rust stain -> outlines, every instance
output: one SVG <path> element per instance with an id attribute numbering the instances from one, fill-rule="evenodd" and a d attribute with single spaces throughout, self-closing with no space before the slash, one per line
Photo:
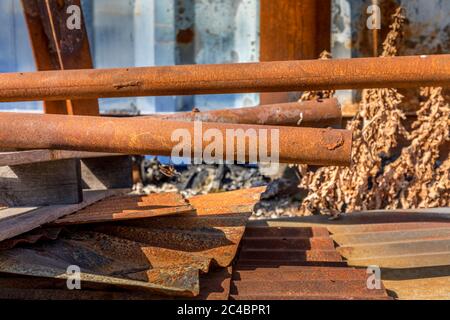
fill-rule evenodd
<path id="1" fill-rule="evenodd" d="M 194 40 L 195 34 L 191 27 L 187 29 L 183 29 L 179 30 L 176 37 L 176 41 L 179 43 L 185 44 L 190 43 Z"/>
<path id="2" fill-rule="evenodd" d="M 321 142 L 325 145 L 327 149 L 331 151 L 336 149 L 344 145 L 344 139 L 342 135 L 338 132 L 333 132 L 331 128 L 329 128 L 324 131 L 324 134 Z"/>
<path id="3" fill-rule="evenodd" d="M 118 90 L 122 90 L 122 89 L 135 87 L 139 87 L 143 84 L 139 81 L 132 81 L 128 82 L 115 84 L 113 84 L 113 87 Z"/>
<path id="4" fill-rule="evenodd" d="M 348 267 L 336 250 L 333 241 L 325 227 L 269 227 L 260 222 L 260 225 L 247 227 L 233 273 L 230 295 L 231 299 L 238 300 L 258 300 L 275 299 L 279 300 L 296 299 L 329 299 L 333 300 L 348 299 L 389 299 L 384 288 L 378 290 L 368 290 L 367 285 L 367 276 L 366 271 Z"/>

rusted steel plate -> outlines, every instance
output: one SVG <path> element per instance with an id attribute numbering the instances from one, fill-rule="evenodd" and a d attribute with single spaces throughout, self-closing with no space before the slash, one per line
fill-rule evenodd
<path id="1" fill-rule="evenodd" d="M 337 262 L 342 261 L 341 256 L 334 250 L 306 250 L 266 249 L 251 249 L 243 248 L 240 253 L 240 259 L 244 260 L 265 260 L 269 256 L 275 260 L 283 260 L 287 261 L 291 260 L 298 261 L 314 261 L 333 262 Z"/>
<path id="2" fill-rule="evenodd" d="M 82 290 L 67 290 L 66 280 L 46 278 L 13 276 L 4 274 L 0 274 L 0 299 L 41 300 L 143 300 L 178 299 L 178 297 L 170 296 L 161 296 L 151 293 L 143 291 L 120 289 L 111 290 L 111 287 L 107 284 L 101 284 L 83 283 Z M 188 299 L 203 300 L 228 300 L 230 287 L 231 273 L 231 267 L 212 271 L 207 274 L 200 275 L 200 294 L 196 297 L 180 297 L 184 300 Z"/>
<path id="3" fill-rule="evenodd" d="M 315 127 L 340 126 L 342 118 L 341 109 L 338 100 L 334 98 L 321 100 L 289 103 L 284 103 L 243 108 L 234 108 L 219 110 L 203 111 L 195 110 L 191 112 L 179 112 L 174 114 L 157 116 L 158 118 L 166 120 L 183 121 L 197 121 L 221 123 L 251 124 L 268 125 Z"/>
<path id="4" fill-rule="evenodd" d="M 324 217 L 309 217 L 279 221 L 270 221 L 263 224 L 280 227 L 315 227 L 320 226 L 325 227 L 333 233 L 332 237 L 339 246 L 337 250 L 342 254 L 349 266 L 360 267 L 364 269 L 368 266 L 377 266 L 381 268 L 381 277 L 386 288 L 395 299 L 450 299 L 448 295 L 449 289 L 448 278 L 450 270 L 450 240 L 449 236 L 450 224 L 449 208 L 435 208 L 431 209 L 401 210 L 377 212 L 365 212 L 343 215 L 340 219 L 331 221 Z M 251 222 L 252 228 L 257 228 L 262 222 Z"/>
<path id="5" fill-rule="evenodd" d="M 389 269 L 393 268 L 398 269 L 421 268 L 446 266 L 450 264 L 450 252 L 444 252 L 442 253 L 418 254 L 414 254 L 395 256 L 390 256 L 367 258 L 356 259 L 351 258 L 347 260 L 347 263 L 352 266 L 359 267 L 366 267 L 370 265 L 376 265 L 382 268 Z"/>
<path id="6" fill-rule="evenodd" d="M 233 273 L 233 280 L 245 281 L 249 280 L 253 281 L 269 279 L 273 281 L 300 281 L 339 280 L 367 280 L 367 274 L 365 270 L 356 270 L 352 268 L 321 267 L 293 266 L 290 267 L 268 268 L 258 268 L 254 269 L 250 268 L 246 269 L 244 268 L 237 270 Z"/>
<path id="7" fill-rule="evenodd" d="M 82 283 L 91 286 L 109 286 L 138 293 L 136 298 L 161 297 L 197 297 L 201 292 L 201 282 L 198 275 L 209 272 L 211 268 L 228 267 L 233 260 L 242 236 L 249 213 L 248 210 L 255 204 L 262 189 L 243 190 L 241 200 L 248 208 L 236 208 L 231 205 L 226 211 L 224 202 L 215 202 L 217 207 L 217 216 L 210 212 L 204 215 L 204 209 L 199 206 L 199 214 L 185 215 L 174 217 L 158 217 L 108 223 L 67 227 L 55 241 L 21 245 L 13 249 L 0 251 L 0 272 L 20 276 L 29 276 L 53 279 L 65 279 L 67 265 L 78 265 L 82 272 Z M 205 297 L 221 299 L 227 295 L 230 276 L 228 271 L 228 277 L 223 275 L 213 276 L 203 284 L 211 294 Z M 182 199 L 170 195 L 158 196 L 165 205 L 172 203 L 178 204 Z M 233 192 L 230 198 L 237 204 L 240 200 L 239 192 Z M 210 196 L 204 196 L 205 202 L 214 211 L 213 202 Z M 148 197 L 132 197 L 142 203 L 147 204 Z M 227 198 L 227 193 L 214 195 L 214 199 Z M 198 196 L 195 203 L 202 203 L 202 196 Z M 121 201 L 116 198 L 112 201 L 119 205 Z M 126 202 L 128 197 L 121 197 L 122 201 Z M 43 294 L 55 294 L 45 290 Z"/>
<path id="8" fill-rule="evenodd" d="M 430 227 L 395 231 L 364 232 L 349 234 L 336 234 L 332 236 L 333 239 L 336 243 L 348 246 L 354 244 L 367 244 L 379 242 L 390 242 L 416 240 L 416 239 L 429 240 L 446 237 L 450 237 L 450 224 L 448 227 L 434 228 Z"/>
<path id="9" fill-rule="evenodd" d="M 361 259 L 375 257 L 387 257 L 408 255 L 415 254 L 430 254 L 435 253 L 450 252 L 450 237 L 444 238 L 436 238 L 432 240 L 426 240 L 416 239 L 407 241 L 391 242 L 383 242 L 367 244 L 346 245 L 340 246 L 337 250 L 344 258 L 351 259 Z"/>
<path id="10" fill-rule="evenodd" d="M 203 123 L 201 128 L 196 129 L 196 123 L 171 121 L 148 117 L 142 118 L 114 118 L 100 117 L 51 115 L 2 113 L 0 117 L 0 148 L 39 149 L 54 149 L 131 154 L 150 154 L 171 156 L 174 149 L 181 142 L 172 140 L 173 133 L 185 130 L 191 154 L 186 156 L 195 156 L 195 145 L 201 146 L 202 155 L 209 142 L 199 138 L 210 129 L 220 130 L 221 137 L 217 138 L 222 141 L 222 148 L 215 148 L 215 157 L 224 160 L 249 160 L 252 147 L 256 147 L 255 161 L 264 161 L 264 157 L 269 155 L 260 155 L 260 145 L 265 145 L 270 154 L 276 152 L 272 143 L 272 134 L 278 133 L 278 141 L 279 161 L 289 163 L 303 163 L 321 165 L 350 165 L 351 155 L 352 134 L 350 130 L 268 126 L 213 123 Z M 240 135 L 227 138 L 229 130 L 245 130 L 250 130 L 256 134 L 255 139 L 248 139 Z M 242 140 L 244 147 L 238 159 L 238 140 Z M 256 145 L 251 144 L 252 140 L 256 141 Z M 267 138 L 258 138 L 262 136 Z"/>
<path id="11" fill-rule="evenodd" d="M 92 205 L 76 213 L 57 220 L 51 224 L 55 225 L 85 224 L 105 222 L 146 218 L 170 215 L 195 213 L 195 209 L 185 201 L 182 196 L 176 193 L 168 193 L 164 194 L 154 194 L 142 197 L 138 196 L 115 197 L 107 199 Z"/>
<path id="12" fill-rule="evenodd" d="M 25 234 L 17 236 L 17 237 L 0 242 L 0 250 L 4 250 L 13 248 L 16 246 L 23 244 L 32 244 L 44 240 L 56 240 L 61 232 L 61 228 L 47 228 L 43 229 L 37 229 Z"/>
<path id="13" fill-rule="evenodd" d="M 398 298 L 411 300 L 415 299 L 424 300 L 450 300 L 450 276 L 443 277 L 419 279 L 395 281 L 384 281 L 386 288 L 395 288 L 395 296 Z"/>
<path id="14" fill-rule="evenodd" d="M 29 73 L 12 73 L 0 75 L 0 102 L 39 100 L 55 100 L 136 96 L 179 95 L 257 92 L 276 92 L 335 89 L 423 87 L 421 86 L 448 86 L 450 82 L 450 55 L 431 55 L 425 56 L 385 57 L 381 58 L 361 58 L 330 60 L 311 60 L 209 65 L 186 65 L 158 67 L 114 69 L 48 71 Z"/>
<path id="15" fill-rule="evenodd" d="M 305 250 L 334 250 L 334 244 L 332 239 L 328 238 L 314 238 L 308 239 L 292 237 L 287 237 L 279 238 L 275 237 L 247 238 L 247 237 L 243 240 L 242 245 L 246 250 L 254 248 L 259 249 L 282 249 L 286 250 L 290 249 Z"/>
<path id="16" fill-rule="evenodd" d="M 351 296 L 386 297 L 386 294 L 384 290 L 371 290 L 367 288 L 365 281 L 357 280 L 329 280 L 305 281 L 298 279 L 301 281 L 272 281 L 269 279 L 262 279 L 258 281 L 233 281 L 230 294 L 235 295 L 239 295 L 241 294 L 257 296 L 276 295 L 295 296 L 299 298 L 306 296 L 318 296 L 322 295 L 335 296 L 341 296 L 346 297 Z"/>
<path id="17" fill-rule="evenodd" d="M 212 215 L 232 213 L 238 212 L 251 214 L 254 206 L 260 199 L 260 194 L 265 191 L 266 187 L 256 187 L 258 188 L 253 188 L 222 193 L 214 193 L 206 195 L 196 196 L 189 198 L 189 203 L 196 208 L 198 215 Z"/>
<path id="18" fill-rule="evenodd" d="M 314 238 L 319 237 L 329 237 L 329 233 L 326 228 L 316 227 L 309 228 L 285 227 L 269 227 L 271 228 L 263 227 L 256 227 L 251 225 L 246 228 L 246 238 L 263 237 L 296 237 L 306 239 Z"/>
<path id="19" fill-rule="evenodd" d="M 367 289 L 367 275 L 364 270 L 358 270 L 348 267 L 336 250 L 328 232 L 326 228 L 316 227 L 311 228 L 305 227 L 265 227 L 260 225 L 248 228 L 245 233 L 233 275 L 230 295 L 231 299 L 373 299 L 388 299 L 385 289 L 371 290 Z"/>

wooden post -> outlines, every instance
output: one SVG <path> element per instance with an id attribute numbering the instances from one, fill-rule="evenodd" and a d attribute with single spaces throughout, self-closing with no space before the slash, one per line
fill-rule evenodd
<path id="1" fill-rule="evenodd" d="M 267 61 L 316 59 L 324 49 L 330 51 L 331 41 L 331 0 L 298 0 L 294 1 L 288 0 L 260 0 L 260 61 Z M 266 93 L 261 95 L 261 104 L 269 104 L 287 102 L 295 99 L 288 93 Z"/>
<path id="2" fill-rule="evenodd" d="M 85 69 L 92 69 L 93 65 L 90 50 L 89 41 L 82 13 L 80 0 L 22 0 L 26 20 L 32 45 L 36 66 L 39 71 L 52 70 Z M 99 115 L 99 107 L 97 99 L 84 100 L 50 101 L 44 102 L 45 113 L 56 114 L 83 115 Z M 77 22 L 68 19 L 76 19 L 77 12 L 68 10 L 70 7 L 75 8 L 79 8 L 80 29 L 76 29 L 76 25 L 73 29 L 68 29 L 68 21 Z"/>
<path id="3" fill-rule="evenodd" d="M 82 201 L 82 186 L 101 189 L 110 188 L 128 188 L 132 186 L 131 177 L 131 158 L 127 156 L 117 156 L 115 157 L 103 157 L 84 160 L 72 159 L 7 166 L 0 167 L 0 189 L 3 193 L 0 197 L 0 204 L 10 206 L 62 204 L 78 203 Z M 39 71 L 50 70 L 87 69 L 94 68 L 80 0 L 22 0 L 23 7 L 37 68 Z M 44 112 L 52 114 L 81 115 L 99 116 L 99 105 L 97 99 L 85 99 L 87 100 L 44 101 Z M 81 177 L 86 181 L 82 183 Z"/>

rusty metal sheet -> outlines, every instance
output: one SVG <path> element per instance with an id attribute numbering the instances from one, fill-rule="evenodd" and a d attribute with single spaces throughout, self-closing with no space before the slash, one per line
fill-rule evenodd
<path id="1" fill-rule="evenodd" d="M 348 265 L 365 269 L 370 265 L 380 266 L 383 283 L 391 296 L 397 299 L 449 299 L 450 286 L 449 282 L 450 276 L 450 208 L 434 208 L 432 209 L 398 210 L 388 211 L 369 211 L 342 215 L 338 220 L 329 221 L 326 216 L 307 217 L 264 222 L 265 225 L 281 228 L 309 227 L 314 228 L 320 227 L 327 228 L 332 234 L 332 238 L 338 246 L 337 251 L 345 258 Z M 252 228 L 262 227 L 260 222 L 251 222 Z"/>
<path id="2" fill-rule="evenodd" d="M 23 244 L 32 244 L 44 240 L 56 240 L 61 232 L 61 228 L 46 228 L 44 229 L 40 228 L 24 234 L 11 239 L 6 240 L 0 242 L 0 250 L 4 250 L 13 248 L 18 245 Z"/>
<path id="3" fill-rule="evenodd" d="M 240 251 L 233 274 L 230 294 L 232 299 L 240 300 L 265 299 L 389 299 L 385 290 L 368 290 L 367 285 L 367 275 L 364 270 L 358 270 L 347 266 L 335 249 L 334 244 L 326 228 L 316 227 L 311 228 L 305 227 L 265 227 L 260 225 L 247 228 L 243 238 Z"/>
<path id="4" fill-rule="evenodd" d="M 230 272 L 220 272 L 220 268 L 228 267 L 235 256 L 248 218 L 262 188 L 196 197 L 192 204 L 197 210 L 198 214 L 149 218 L 89 225 L 67 226 L 56 241 L 42 241 L 32 244 L 21 244 L 13 249 L 0 251 L 0 272 L 18 277 L 30 276 L 34 279 L 46 279 L 52 281 L 61 281 L 67 278 L 66 270 L 69 265 L 78 265 L 82 270 L 81 282 L 91 288 L 99 288 L 97 292 L 91 292 L 91 299 L 102 298 L 102 287 L 108 297 L 109 288 L 131 291 L 137 294 L 135 298 L 178 297 L 192 298 L 199 296 L 220 299 L 226 296 L 229 288 Z M 26 295 L 25 291 L 16 291 L 0 276 L 0 287 L 3 280 L 5 290 L 1 290 L 5 296 Z M 41 286 L 42 295 L 57 298 L 55 291 L 59 287 Z M 207 292 L 201 292 L 203 275 L 218 268 L 218 275 L 207 278 L 203 285 Z M 174 203 L 173 195 L 159 196 L 162 204 Z M 134 205 L 139 199 L 138 205 L 147 203 L 148 197 L 134 197 Z M 112 198 L 116 205 L 130 200 L 126 197 Z M 73 294 L 64 292 L 60 298 L 72 298 Z M 120 293 L 109 293 L 110 298 L 120 297 Z M 205 204 L 213 211 L 205 212 Z M 240 202 L 243 206 L 232 206 Z M 83 295 L 77 298 L 83 299 L 88 297 Z M 217 208 L 214 215 L 214 202 Z M 179 204 L 179 198 L 174 202 Z"/>
<path id="5" fill-rule="evenodd" d="M 94 204 L 74 214 L 58 219 L 51 224 L 55 225 L 84 224 L 126 220 L 138 219 L 170 215 L 195 213 L 195 208 L 190 205 L 180 194 L 174 193 L 166 193 L 164 194 L 153 194 L 146 196 L 121 196 L 109 198 Z"/>
<path id="6" fill-rule="evenodd" d="M 265 161 L 260 152 L 260 145 L 265 145 L 270 155 L 279 150 L 279 161 L 283 163 L 303 163 L 321 165 L 339 165 L 346 166 L 350 165 L 351 155 L 352 133 L 348 130 L 325 128 L 310 128 L 214 123 L 202 122 L 202 128 L 197 128 L 196 124 L 191 122 L 162 120 L 157 118 L 148 117 L 126 118 L 53 115 L 2 113 L 0 117 L 0 148 L 37 149 L 53 149 L 133 154 L 149 154 L 171 156 L 174 149 L 180 142 L 172 140 L 172 134 L 178 130 L 185 130 L 187 137 L 185 142 L 192 146 L 201 145 L 201 152 L 211 144 L 203 139 L 196 143 L 210 128 L 222 135 L 216 138 L 222 141 L 222 148 L 215 148 L 215 157 L 222 160 L 249 160 L 252 148 L 251 141 L 255 140 L 257 149 L 254 161 Z M 245 138 L 246 134 L 231 138 L 227 137 L 230 129 L 234 133 L 250 130 L 256 134 L 255 139 L 251 139 Z M 275 132 L 278 137 L 277 150 L 272 150 L 272 136 Z M 238 159 L 238 140 L 242 140 L 244 147 Z M 192 147 L 190 156 L 194 157 L 196 148 Z M 233 149 L 225 147 L 232 145 Z"/>
<path id="7" fill-rule="evenodd" d="M 82 290 L 66 290 L 66 280 L 34 277 L 19 276 L 4 274 L 0 274 L 0 299 L 29 300 L 141 300 L 180 299 L 180 297 L 170 296 L 162 296 L 143 291 L 120 289 L 115 288 L 111 291 L 111 287 L 106 284 L 100 284 L 84 283 Z M 192 299 L 197 300 L 228 300 L 230 288 L 231 274 L 231 267 L 211 271 L 207 274 L 200 274 L 200 294 L 196 297 L 181 297 L 181 299 L 186 300 Z"/>
<path id="8" fill-rule="evenodd" d="M 335 89 L 394 88 L 432 86 L 448 86 L 450 82 L 450 55 L 432 55 L 428 56 L 414 56 L 325 60 L 309 60 L 207 65 L 186 65 L 138 68 L 81 70 L 47 71 L 28 73 L 0 73 L 0 102 L 39 100 L 55 100 L 116 97 L 140 96 L 177 95 L 261 92 L 312 91 Z"/>

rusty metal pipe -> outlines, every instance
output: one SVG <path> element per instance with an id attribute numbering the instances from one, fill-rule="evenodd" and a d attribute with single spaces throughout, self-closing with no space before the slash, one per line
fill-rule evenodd
<path id="1" fill-rule="evenodd" d="M 210 145 L 210 141 L 204 141 L 200 135 L 204 133 L 209 129 L 218 129 L 222 136 L 216 139 L 222 139 L 223 145 L 223 150 L 216 150 L 216 155 L 222 159 L 237 159 L 237 139 L 228 139 L 227 135 L 229 131 L 254 129 L 257 135 L 266 131 L 268 138 L 264 140 L 257 139 L 257 149 L 262 141 L 267 142 L 267 150 L 272 150 L 271 137 L 274 129 L 279 129 L 279 161 L 285 163 L 303 163 L 319 165 L 340 165 L 345 166 L 350 164 L 352 135 L 348 130 L 268 126 L 213 123 L 202 123 L 202 128 L 198 130 L 198 122 L 180 122 L 163 120 L 152 118 L 116 118 L 81 116 L 47 115 L 34 114 L 0 113 L 0 148 L 73 150 L 131 154 L 149 154 L 170 156 L 174 147 L 181 142 L 179 138 L 172 142 L 172 136 L 177 129 L 185 129 L 189 136 L 190 146 L 200 145 L 200 152 Z M 250 147 L 249 139 L 245 139 L 245 159 L 248 159 Z M 228 150 L 225 146 L 233 145 L 235 150 Z M 257 160 L 261 160 L 260 153 Z"/>
<path id="2" fill-rule="evenodd" d="M 208 65 L 193 65 L 137 68 L 48 71 L 29 73 L 8 73 L 0 74 L 0 102 L 39 100 L 55 100 L 139 96 L 211 94 L 254 92 L 276 92 L 333 89 L 380 88 L 392 87 L 397 88 L 432 86 L 450 86 L 450 55 L 420 56 L 340 59 L 336 60 L 314 60 Z"/>
<path id="3" fill-rule="evenodd" d="M 182 112 L 166 115 L 155 115 L 153 116 L 163 120 L 184 121 L 198 121 L 220 123 L 249 124 L 311 127 L 338 127 L 341 125 L 342 115 L 340 104 L 336 98 L 313 101 L 309 101 L 255 106 L 257 107 L 237 108 L 233 108 L 218 110 L 206 111 L 202 112 L 197 110 L 190 112 Z"/>

